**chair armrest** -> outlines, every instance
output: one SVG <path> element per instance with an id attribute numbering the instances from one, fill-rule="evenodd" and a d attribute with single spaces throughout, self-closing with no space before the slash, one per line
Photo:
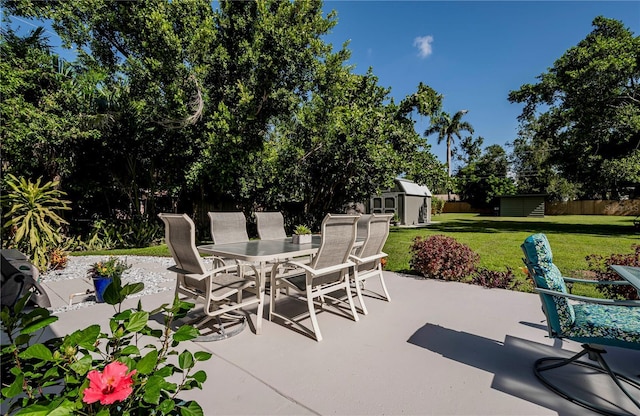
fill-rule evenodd
<path id="1" fill-rule="evenodd" d="M 563 277 L 563 281 L 570 283 L 584 283 L 591 284 L 614 285 L 630 285 L 630 283 L 626 281 L 622 280 L 616 281 L 603 281 L 599 280 L 581 279 L 565 277 Z"/>
<path id="2" fill-rule="evenodd" d="M 354 267 L 356 264 L 350 261 L 340 264 L 320 269 L 315 269 L 306 264 L 301 263 L 296 261 L 289 261 L 283 263 L 275 264 L 273 268 L 274 272 L 279 266 L 293 266 L 304 270 L 313 276 L 313 277 L 323 275 L 342 270 L 349 267 Z"/>
<path id="3" fill-rule="evenodd" d="M 640 307 L 640 301 L 634 300 L 623 300 L 621 301 L 617 300 L 603 299 L 581 296 L 540 288 L 533 289 L 538 293 L 562 297 L 569 299 L 583 302 L 588 303 L 600 304 L 614 306 L 621 306 Z"/>
<path id="4" fill-rule="evenodd" d="M 204 274 L 201 276 L 210 276 L 216 273 L 217 273 L 230 270 L 237 270 L 238 265 L 226 265 L 228 266 L 219 267 L 212 270 L 209 270 Z M 179 274 L 190 275 L 194 275 L 194 273 L 192 273 L 186 270 L 184 270 L 176 266 L 173 266 L 168 268 L 168 270 L 175 272 Z"/>
<path id="5" fill-rule="evenodd" d="M 383 258 L 388 256 L 386 253 L 382 252 L 379 253 L 369 257 L 361 258 L 353 254 L 348 257 L 352 260 L 357 264 L 361 264 L 366 263 Z"/>

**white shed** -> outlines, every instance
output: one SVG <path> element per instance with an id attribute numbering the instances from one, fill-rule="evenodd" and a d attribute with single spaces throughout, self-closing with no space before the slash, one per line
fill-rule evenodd
<path id="1" fill-rule="evenodd" d="M 388 213 L 397 214 L 400 225 L 410 225 L 429 224 L 431 221 L 431 201 L 432 195 L 427 186 L 419 185 L 406 179 L 400 178 L 396 178 L 394 188 L 383 191 L 380 195 L 371 196 L 367 213 Z"/>

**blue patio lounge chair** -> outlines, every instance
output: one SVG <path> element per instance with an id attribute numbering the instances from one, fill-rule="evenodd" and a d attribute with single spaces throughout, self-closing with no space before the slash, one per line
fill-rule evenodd
<path id="1" fill-rule="evenodd" d="M 618 301 L 580 296 L 567 293 L 565 282 L 577 282 L 597 284 L 607 283 L 593 280 L 565 278 L 553 263 L 552 253 L 547 237 L 543 234 L 534 234 L 525 239 L 521 247 L 525 256 L 524 261 L 534 282 L 536 291 L 540 295 L 550 337 L 571 340 L 583 343 L 581 351 L 570 358 L 556 357 L 539 358 L 534 365 L 534 373 L 546 386 L 559 395 L 579 405 L 603 414 L 614 415 L 626 415 L 639 413 L 623 413 L 613 408 L 606 408 L 585 397 L 580 397 L 564 388 L 558 382 L 554 382 L 544 373 L 568 365 L 576 365 L 589 368 L 603 374 L 608 374 L 624 394 L 640 409 L 640 383 L 619 373 L 613 372 L 603 358 L 605 351 L 604 346 L 612 346 L 640 350 L 640 301 Z M 584 356 L 597 364 L 578 360 Z"/>

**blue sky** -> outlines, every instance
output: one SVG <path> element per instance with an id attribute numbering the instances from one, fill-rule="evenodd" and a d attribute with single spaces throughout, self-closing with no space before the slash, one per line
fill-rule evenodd
<path id="1" fill-rule="evenodd" d="M 591 32 L 593 19 L 599 15 L 619 20 L 640 37 L 640 2 L 580 1 L 561 2 L 551 1 L 524 2 L 518 1 L 325 1 L 324 11 L 337 11 L 338 23 L 325 40 L 333 44 L 336 51 L 347 39 L 356 73 L 365 73 L 370 66 L 379 80 L 379 85 L 391 88 L 391 95 L 397 102 L 416 91 L 419 82 L 425 83 L 444 95 L 443 110 L 452 114 L 461 109 L 470 110 L 464 119 L 471 123 L 475 130 L 474 136 L 484 136 L 484 145 L 499 144 L 509 150 L 505 145 L 516 137 L 521 104 L 510 104 L 507 99 L 509 91 L 518 89 L 523 84 L 536 82 L 536 76 L 546 71 L 569 48 L 576 45 Z M 428 138 L 434 154 L 442 161 L 446 161 L 446 144 L 437 146 L 437 135 Z M 428 125 L 428 118 L 417 122 L 416 130 L 422 134 Z M 421 54 L 420 44 L 427 44 Z"/>

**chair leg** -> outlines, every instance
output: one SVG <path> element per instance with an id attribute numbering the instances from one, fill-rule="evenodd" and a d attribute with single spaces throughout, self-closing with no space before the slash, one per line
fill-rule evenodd
<path id="1" fill-rule="evenodd" d="M 355 306 L 353 299 L 353 298 L 350 287 L 350 280 L 349 276 L 345 276 L 345 288 L 347 295 L 348 301 L 354 320 L 354 321 L 358 321 L 359 319 Z M 361 303 L 361 307 L 362 306 L 364 311 L 366 311 L 365 306 L 364 308 L 364 303 Z M 365 314 L 368 312 L 364 312 Z"/>
<path id="2" fill-rule="evenodd" d="M 315 305 L 313 301 L 313 295 L 310 285 L 306 292 L 306 298 L 309 310 L 310 317 L 312 324 L 315 336 L 317 341 L 321 341 L 322 337 L 317 319 L 315 311 Z"/>
<path id="3" fill-rule="evenodd" d="M 550 357 L 545 357 L 537 360 L 534 365 L 534 372 L 538 379 L 550 389 L 562 397 L 570 401 L 593 411 L 607 415 L 634 415 L 628 412 L 622 413 L 613 411 L 572 395 L 553 383 L 544 376 L 542 372 L 562 367 L 563 366 L 573 364 L 592 369 L 600 373 L 607 374 L 625 395 L 640 409 L 640 402 L 635 398 L 631 394 L 623 385 L 624 382 L 635 389 L 640 390 L 640 383 L 637 382 L 621 374 L 612 371 L 602 356 L 607 351 L 602 348 L 591 344 L 582 344 L 583 350 L 570 358 Z M 586 355 L 591 361 L 596 361 L 599 365 L 577 360 Z"/>
<path id="4" fill-rule="evenodd" d="M 385 283 L 383 275 L 383 272 L 380 265 L 379 267 L 379 273 L 381 285 L 386 298 L 387 302 L 390 302 L 390 296 Z"/>
<path id="5" fill-rule="evenodd" d="M 362 311 L 363 314 L 366 315 L 368 314 L 368 311 L 364 302 L 361 286 L 362 281 L 358 281 L 356 277 L 355 284 L 356 292 Z"/>

